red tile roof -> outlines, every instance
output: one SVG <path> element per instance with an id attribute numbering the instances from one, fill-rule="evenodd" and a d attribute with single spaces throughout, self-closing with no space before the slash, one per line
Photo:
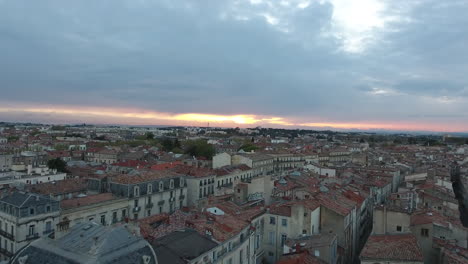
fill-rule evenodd
<path id="1" fill-rule="evenodd" d="M 174 172 L 170 170 L 165 170 L 163 171 L 154 171 L 144 172 L 139 175 L 130 175 L 124 174 L 116 176 L 111 178 L 111 182 L 113 182 L 123 184 L 133 184 L 138 183 L 147 182 L 159 179 L 168 178 L 179 177 L 183 175 Z"/>
<path id="2" fill-rule="evenodd" d="M 159 164 L 153 165 L 151 166 L 151 170 L 164 170 L 173 168 L 179 165 L 182 165 L 182 162 L 180 161 L 176 161 L 172 162 L 167 162 Z"/>
<path id="3" fill-rule="evenodd" d="M 281 256 L 277 263 L 275 264 L 320 264 L 327 263 L 312 255 L 311 255 L 306 251 L 299 253 L 295 253 Z"/>
<path id="4" fill-rule="evenodd" d="M 102 194 L 91 195 L 84 197 L 65 200 L 60 201 L 60 207 L 63 209 L 69 209 L 84 206 L 90 205 L 112 200 L 117 199 L 117 198 L 110 193 L 100 193 Z"/>
<path id="5" fill-rule="evenodd" d="M 415 236 L 411 234 L 399 234 L 397 235 L 374 235 L 370 236 L 364 248 L 361 253 L 361 260 L 374 260 L 397 261 L 418 261 L 423 262 L 423 257 L 421 248 L 419 245 Z"/>
<path id="6" fill-rule="evenodd" d="M 211 176 L 214 176 L 215 174 L 213 170 L 209 168 L 199 168 L 191 166 L 183 165 L 178 165 L 171 169 L 173 171 L 177 173 L 186 175 L 199 178 Z"/>
<path id="7" fill-rule="evenodd" d="M 130 167 L 135 168 L 139 167 L 141 168 L 146 167 L 148 166 L 148 162 L 135 160 L 130 160 L 126 161 L 123 161 L 111 164 L 115 166 L 126 167 Z"/>
<path id="8" fill-rule="evenodd" d="M 46 195 L 51 195 L 49 194 L 55 195 L 73 193 L 82 192 L 86 192 L 87 188 L 87 180 L 82 178 L 75 178 L 71 179 L 65 179 L 60 181 L 31 185 L 27 185 L 27 189 L 32 192 L 34 192 Z"/>

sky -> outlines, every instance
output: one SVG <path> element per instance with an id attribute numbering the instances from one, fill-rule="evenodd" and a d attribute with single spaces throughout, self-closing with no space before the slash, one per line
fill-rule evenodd
<path id="1" fill-rule="evenodd" d="M 393 130 L 459 132 L 468 132 L 468 9 L 468 0 L 198 0 L 86 0 L 74 1 L 52 0 L 0 0 L 0 121 L 59 123 L 90 123 L 144 125 L 189 125 L 239 127 L 271 127 L 325 129 Z"/>

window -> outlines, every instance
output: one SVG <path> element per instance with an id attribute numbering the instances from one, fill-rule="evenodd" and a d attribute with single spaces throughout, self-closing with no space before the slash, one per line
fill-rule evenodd
<path id="1" fill-rule="evenodd" d="M 282 219 L 282 226 L 285 227 L 287 226 L 287 219 Z"/>
<path id="2" fill-rule="evenodd" d="M 239 253 L 239 263 L 243 263 L 243 250 L 240 250 Z"/>
<path id="3" fill-rule="evenodd" d="M 286 239 L 287 241 L 287 235 L 286 234 L 282 234 L 281 237 L 281 246 L 283 247 L 285 244 Z"/>
<path id="4" fill-rule="evenodd" d="M 317 257 L 321 256 L 320 255 L 320 251 L 318 250 L 314 250 L 314 255 Z"/>
<path id="5" fill-rule="evenodd" d="M 170 182 L 170 188 L 173 189 L 174 187 L 174 180 L 171 179 Z"/>
<path id="6" fill-rule="evenodd" d="M 396 229 L 398 232 L 402 232 L 402 226 L 397 226 Z"/>
<path id="7" fill-rule="evenodd" d="M 33 209 L 35 208 L 30 208 L 30 215 L 34 215 L 35 210 Z"/>
<path id="8" fill-rule="evenodd" d="M 101 215 L 100 220 L 102 225 L 106 225 L 106 222 L 105 215 Z"/>
<path id="9" fill-rule="evenodd" d="M 123 209 L 122 212 L 122 218 L 125 218 L 126 216 L 126 209 Z"/>
<path id="10" fill-rule="evenodd" d="M 139 187 L 138 186 L 134 186 L 134 196 L 137 197 L 139 196 Z"/>
<path id="11" fill-rule="evenodd" d="M 184 178 L 180 178 L 180 187 L 183 187 L 184 185 Z"/>
<path id="12" fill-rule="evenodd" d="M 14 227 L 15 226 L 11 225 L 11 235 L 14 235 Z"/>
<path id="13" fill-rule="evenodd" d="M 160 206 L 159 209 L 159 213 L 161 214 L 163 210 L 162 206 Z"/>
<path id="14" fill-rule="evenodd" d="M 274 253 L 270 251 L 269 250 L 268 254 L 270 257 L 274 256 Z"/>
<path id="15" fill-rule="evenodd" d="M 275 219 L 276 221 L 275 217 L 270 217 L 270 223 L 271 225 L 275 225 Z"/>
<path id="16" fill-rule="evenodd" d="M 160 182 L 159 185 L 159 191 L 163 191 L 164 190 L 164 186 L 163 182 Z"/>
<path id="17" fill-rule="evenodd" d="M 147 189 L 147 193 L 150 194 L 152 193 L 152 188 L 153 190 L 152 186 L 153 188 L 152 184 L 148 184 Z"/>
<path id="18" fill-rule="evenodd" d="M 34 235 L 35 231 L 35 225 L 30 225 L 29 228 L 29 233 L 27 234 L 31 235 Z"/>
<path id="19" fill-rule="evenodd" d="M 47 233 L 51 231 L 52 231 L 52 223 L 53 222 L 49 221 L 47 222 L 46 223 L 46 228 L 45 228 Z"/>
<path id="20" fill-rule="evenodd" d="M 234 263 L 233 262 L 231 257 L 230 259 L 228 259 L 227 263 L 230 264 Z"/>
<path id="21" fill-rule="evenodd" d="M 116 222 L 117 220 L 117 212 L 113 212 L 113 217 L 112 215 L 113 219 L 112 218 L 113 222 Z"/>
<path id="22" fill-rule="evenodd" d="M 136 199 L 134 201 L 134 207 L 138 207 L 138 201 L 140 200 Z"/>
<path id="23" fill-rule="evenodd" d="M 137 220 L 138 218 L 138 214 L 134 214 L 134 220 Z"/>
<path id="24" fill-rule="evenodd" d="M 307 212 L 305 212 L 304 215 L 304 217 L 307 217 Z M 308 198 L 307 196 L 306 198 Z"/>
<path id="25" fill-rule="evenodd" d="M 147 216 L 151 216 L 151 210 L 147 210 Z"/>
<path id="26" fill-rule="evenodd" d="M 429 235 L 429 230 L 424 228 L 422 228 L 421 231 L 421 236 L 428 237 Z"/>
<path id="27" fill-rule="evenodd" d="M 269 232 L 269 244 L 273 245 L 275 242 L 275 232 Z"/>
<path id="28" fill-rule="evenodd" d="M 50 212 L 51 210 L 51 209 L 50 205 L 47 205 L 46 208 L 46 212 Z"/>

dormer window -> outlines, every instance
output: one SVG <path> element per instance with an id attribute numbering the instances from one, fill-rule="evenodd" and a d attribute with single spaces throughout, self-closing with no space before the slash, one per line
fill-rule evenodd
<path id="1" fill-rule="evenodd" d="M 153 184 L 148 184 L 147 189 L 147 193 L 150 194 L 152 193 L 152 188 L 153 190 L 152 185 Z"/>
<path id="2" fill-rule="evenodd" d="M 164 190 L 164 186 L 163 182 L 160 182 L 159 185 L 159 191 L 163 191 Z"/>
<path id="3" fill-rule="evenodd" d="M 180 187 L 183 187 L 184 185 L 184 178 L 180 178 Z"/>
<path id="4" fill-rule="evenodd" d="M 139 187 L 138 186 L 134 186 L 134 196 L 137 197 L 138 197 L 140 193 L 139 192 Z"/>
<path id="5" fill-rule="evenodd" d="M 30 208 L 30 215 L 34 215 L 35 211 L 34 208 Z"/>
<path id="6" fill-rule="evenodd" d="M 174 181 L 172 178 L 170 181 L 170 188 L 173 189 L 174 187 Z"/>

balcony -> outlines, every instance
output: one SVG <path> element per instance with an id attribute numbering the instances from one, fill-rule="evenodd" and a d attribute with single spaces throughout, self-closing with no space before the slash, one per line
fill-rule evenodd
<path id="1" fill-rule="evenodd" d="M 10 258 L 10 256 L 11 258 L 14 254 L 3 248 L 0 248 L 0 253 Z"/>
<path id="2" fill-rule="evenodd" d="M 175 201 L 175 197 L 171 197 L 169 200 L 169 202 L 174 202 Z"/>
<path id="3" fill-rule="evenodd" d="M 29 234 L 26 236 L 26 240 L 31 240 L 39 238 L 39 233 L 35 233 L 33 234 Z"/>
<path id="4" fill-rule="evenodd" d="M 151 202 L 146 204 L 146 208 L 148 209 L 152 208 L 154 204 Z"/>
<path id="5" fill-rule="evenodd" d="M 3 230 L 0 230 L 0 235 L 14 241 L 14 236 L 10 233 L 7 232 Z"/>
<path id="6" fill-rule="evenodd" d="M 163 205 L 165 202 L 165 200 L 162 200 L 158 202 L 158 205 Z"/>
<path id="7" fill-rule="evenodd" d="M 142 209 L 138 206 L 137 206 L 133 208 L 133 212 L 138 212 Z"/>
<path id="8" fill-rule="evenodd" d="M 179 198 L 181 200 L 183 200 L 185 197 L 185 195 L 180 195 Z"/>

